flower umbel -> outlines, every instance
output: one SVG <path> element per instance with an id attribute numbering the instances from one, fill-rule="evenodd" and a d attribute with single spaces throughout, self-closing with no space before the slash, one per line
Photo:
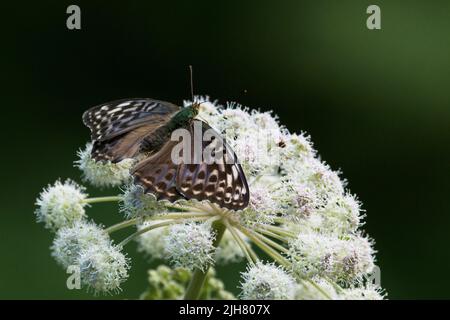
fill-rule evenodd
<path id="1" fill-rule="evenodd" d="M 117 163 L 105 162 L 97 162 L 91 158 L 92 144 L 88 143 L 85 148 L 78 151 L 77 154 L 79 158 L 75 163 L 75 166 L 81 170 L 83 179 L 96 187 L 111 187 L 120 186 L 129 181 L 131 178 L 129 171 L 135 162 L 133 159 L 125 159 Z"/>
<path id="2" fill-rule="evenodd" d="M 184 224 L 178 224 L 171 226 L 167 235 L 165 238 L 166 245 L 165 249 L 170 260 L 175 267 L 183 267 L 192 270 L 196 268 L 206 272 L 208 266 L 213 262 L 213 254 L 215 250 L 213 243 L 215 236 L 209 224 L 188 223 Z"/>
<path id="3" fill-rule="evenodd" d="M 264 264 L 260 262 L 250 267 L 242 275 L 243 279 L 242 286 L 242 298 L 248 300 L 290 300 L 294 298 L 296 286 L 295 279 L 280 267 L 273 264 Z"/>
<path id="4" fill-rule="evenodd" d="M 80 253 L 93 246 L 102 247 L 109 245 L 110 241 L 107 233 L 105 233 L 103 229 L 91 222 L 81 221 L 76 221 L 73 226 L 60 228 L 57 232 L 51 248 L 52 252 L 52 255 L 59 264 L 65 268 L 66 268 L 70 265 L 76 265 L 80 256 Z"/>
<path id="5" fill-rule="evenodd" d="M 37 201 L 36 218 L 56 234 L 51 250 L 56 261 L 64 267 L 75 264 L 80 266 L 82 285 L 96 292 L 117 292 L 128 276 L 129 260 L 123 251 L 126 245 L 135 239 L 138 251 L 150 258 L 170 264 L 172 268 L 165 266 L 149 271 L 149 288 L 141 297 L 146 298 L 235 298 L 224 289 L 224 283 L 211 274 L 211 266 L 217 263 L 234 263 L 245 259 L 248 268 L 242 272 L 239 299 L 383 299 L 385 295 L 378 285 L 367 280 L 375 268 L 375 252 L 372 241 L 362 230 L 364 215 L 360 201 L 347 189 L 347 185 L 340 173 L 321 160 L 308 135 L 289 132 L 272 112 L 260 112 L 232 103 L 222 106 L 206 97 L 196 97 L 196 101 L 201 101 L 199 117 L 220 133 L 238 156 L 249 186 L 250 204 L 243 210 L 236 211 L 223 208 L 211 202 L 184 199 L 173 202 L 158 200 L 155 195 L 146 193 L 143 187 L 133 184 L 130 170 L 135 163 L 134 159 L 125 159 L 118 163 L 104 161 L 96 162 L 91 158 L 92 144 L 88 143 L 85 149 L 78 152 L 79 159 L 76 164 L 82 171 L 84 180 L 97 187 L 121 187 L 121 195 L 96 198 L 88 198 L 84 188 L 69 180 L 63 183 L 59 181 L 42 191 Z M 106 228 L 86 220 L 85 206 L 106 201 L 117 201 L 125 220 Z M 112 240 L 116 231 L 134 228 L 133 232 L 115 246 Z"/>
<path id="6" fill-rule="evenodd" d="M 161 213 L 166 211 L 163 201 L 157 201 L 156 197 L 152 194 L 145 194 L 142 186 L 138 185 L 130 184 L 124 189 L 121 201 L 120 211 L 124 213 L 127 218 L 149 216 L 156 213 Z"/>
<path id="7" fill-rule="evenodd" d="M 77 221 L 82 220 L 85 216 L 85 207 L 87 203 L 83 201 L 87 198 L 84 187 L 80 186 L 71 180 L 67 180 L 63 183 L 57 180 L 54 185 L 50 185 L 42 191 L 36 202 L 38 208 L 36 211 L 37 221 L 45 223 L 45 227 L 54 231 L 64 226 L 70 225 Z"/>
<path id="8" fill-rule="evenodd" d="M 128 271 L 129 267 L 128 260 L 120 250 L 120 247 L 111 245 L 106 245 L 102 244 L 89 246 L 88 248 L 80 252 L 80 255 L 78 261 L 80 267 L 82 283 L 89 289 L 91 289 L 97 292 L 115 292 L 120 290 L 120 284 L 128 278 Z"/>

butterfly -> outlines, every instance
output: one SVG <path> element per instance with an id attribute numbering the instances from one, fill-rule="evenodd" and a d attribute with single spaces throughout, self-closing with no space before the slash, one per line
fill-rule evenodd
<path id="1" fill-rule="evenodd" d="M 136 165 L 132 168 L 131 173 L 134 177 L 134 183 L 142 186 L 145 193 L 153 193 L 158 199 L 166 199 L 172 202 L 179 199 L 188 199 L 207 200 L 224 208 L 235 210 L 240 210 L 246 208 L 249 202 L 249 189 L 245 175 L 236 155 L 231 148 L 221 136 L 205 122 L 194 118 L 198 115 L 199 104 L 195 103 L 183 108 L 171 103 L 147 98 L 133 98 L 113 101 L 96 106 L 86 111 L 83 115 L 83 123 L 90 129 L 93 146 L 91 156 L 95 161 L 116 163 L 127 158 L 137 159 Z M 211 139 L 205 141 L 201 139 L 200 147 L 202 152 L 214 149 L 213 155 L 219 157 L 219 161 L 194 161 L 194 152 L 183 154 L 183 162 L 174 161 L 173 154 L 179 142 L 170 138 L 175 130 L 182 129 L 190 134 L 192 145 L 198 132 L 195 127 L 200 128 L 202 132 L 213 132 Z"/>

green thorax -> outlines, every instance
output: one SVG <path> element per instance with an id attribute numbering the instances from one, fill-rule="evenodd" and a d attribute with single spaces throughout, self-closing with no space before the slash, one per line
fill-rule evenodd
<path id="1" fill-rule="evenodd" d="M 183 127 L 189 123 L 196 117 L 198 113 L 198 109 L 194 105 L 190 105 L 190 106 L 183 108 L 172 117 L 168 125 L 173 128 L 178 128 Z"/>

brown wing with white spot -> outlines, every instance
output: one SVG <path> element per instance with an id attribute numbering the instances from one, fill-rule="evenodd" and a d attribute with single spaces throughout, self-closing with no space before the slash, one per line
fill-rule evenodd
<path id="1" fill-rule="evenodd" d="M 92 158 L 98 161 L 105 160 L 116 162 L 126 158 L 130 158 L 135 156 L 139 150 L 139 144 L 146 135 L 150 134 L 167 123 L 173 114 L 181 109 L 177 106 L 167 102 L 144 98 L 137 98 L 133 99 L 122 99 L 99 105 L 88 110 L 83 115 L 83 122 L 91 131 L 91 136 L 93 143 Z"/>
<path id="2" fill-rule="evenodd" d="M 245 175 L 238 161 L 237 157 L 230 147 L 215 130 L 206 123 L 195 119 L 190 129 L 192 140 L 192 151 L 190 164 L 182 164 L 178 167 L 176 185 L 180 194 L 189 199 L 193 198 L 199 200 L 208 200 L 222 207 L 234 210 L 241 210 L 248 206 L 249 200 L 249 190 Z M 203 135 L 207 130 L 211 139 L 210 141 L 196 140 L 202 144 L 203 161 L 197 165 L 194 160 L 194 146 L 196 137 L 194 126 L 194 122 L 201 123 Z M 212 157 L 207 157 L 208 153 Z"/>
<path id="3" fill-rule="evenodd" d="M 155 195 L 159 201 L 161 199 L 166 199 L 170 201 L 174 201 L 182 197 L 177 190 L 176 185 L 177 166 L 172 162 L 171 155 L 172 149 L 178 142 L 169 140 L 157 153 L 139 162 L 132 171 L 132 174 L 135 178 L 134 183 L 142 186 L 145 193 L 151 193 Z"/>

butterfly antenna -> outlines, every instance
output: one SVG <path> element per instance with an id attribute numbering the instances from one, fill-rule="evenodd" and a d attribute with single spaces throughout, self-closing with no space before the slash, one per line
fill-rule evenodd
<path id="1" fill-rule="evenodd" d="M 192 102 L 194 105 L 194 96 L 193 79 L 193 70 L 192 65 L 189 65 L 190 73 L 190 80 L 191 96 Z"/>

